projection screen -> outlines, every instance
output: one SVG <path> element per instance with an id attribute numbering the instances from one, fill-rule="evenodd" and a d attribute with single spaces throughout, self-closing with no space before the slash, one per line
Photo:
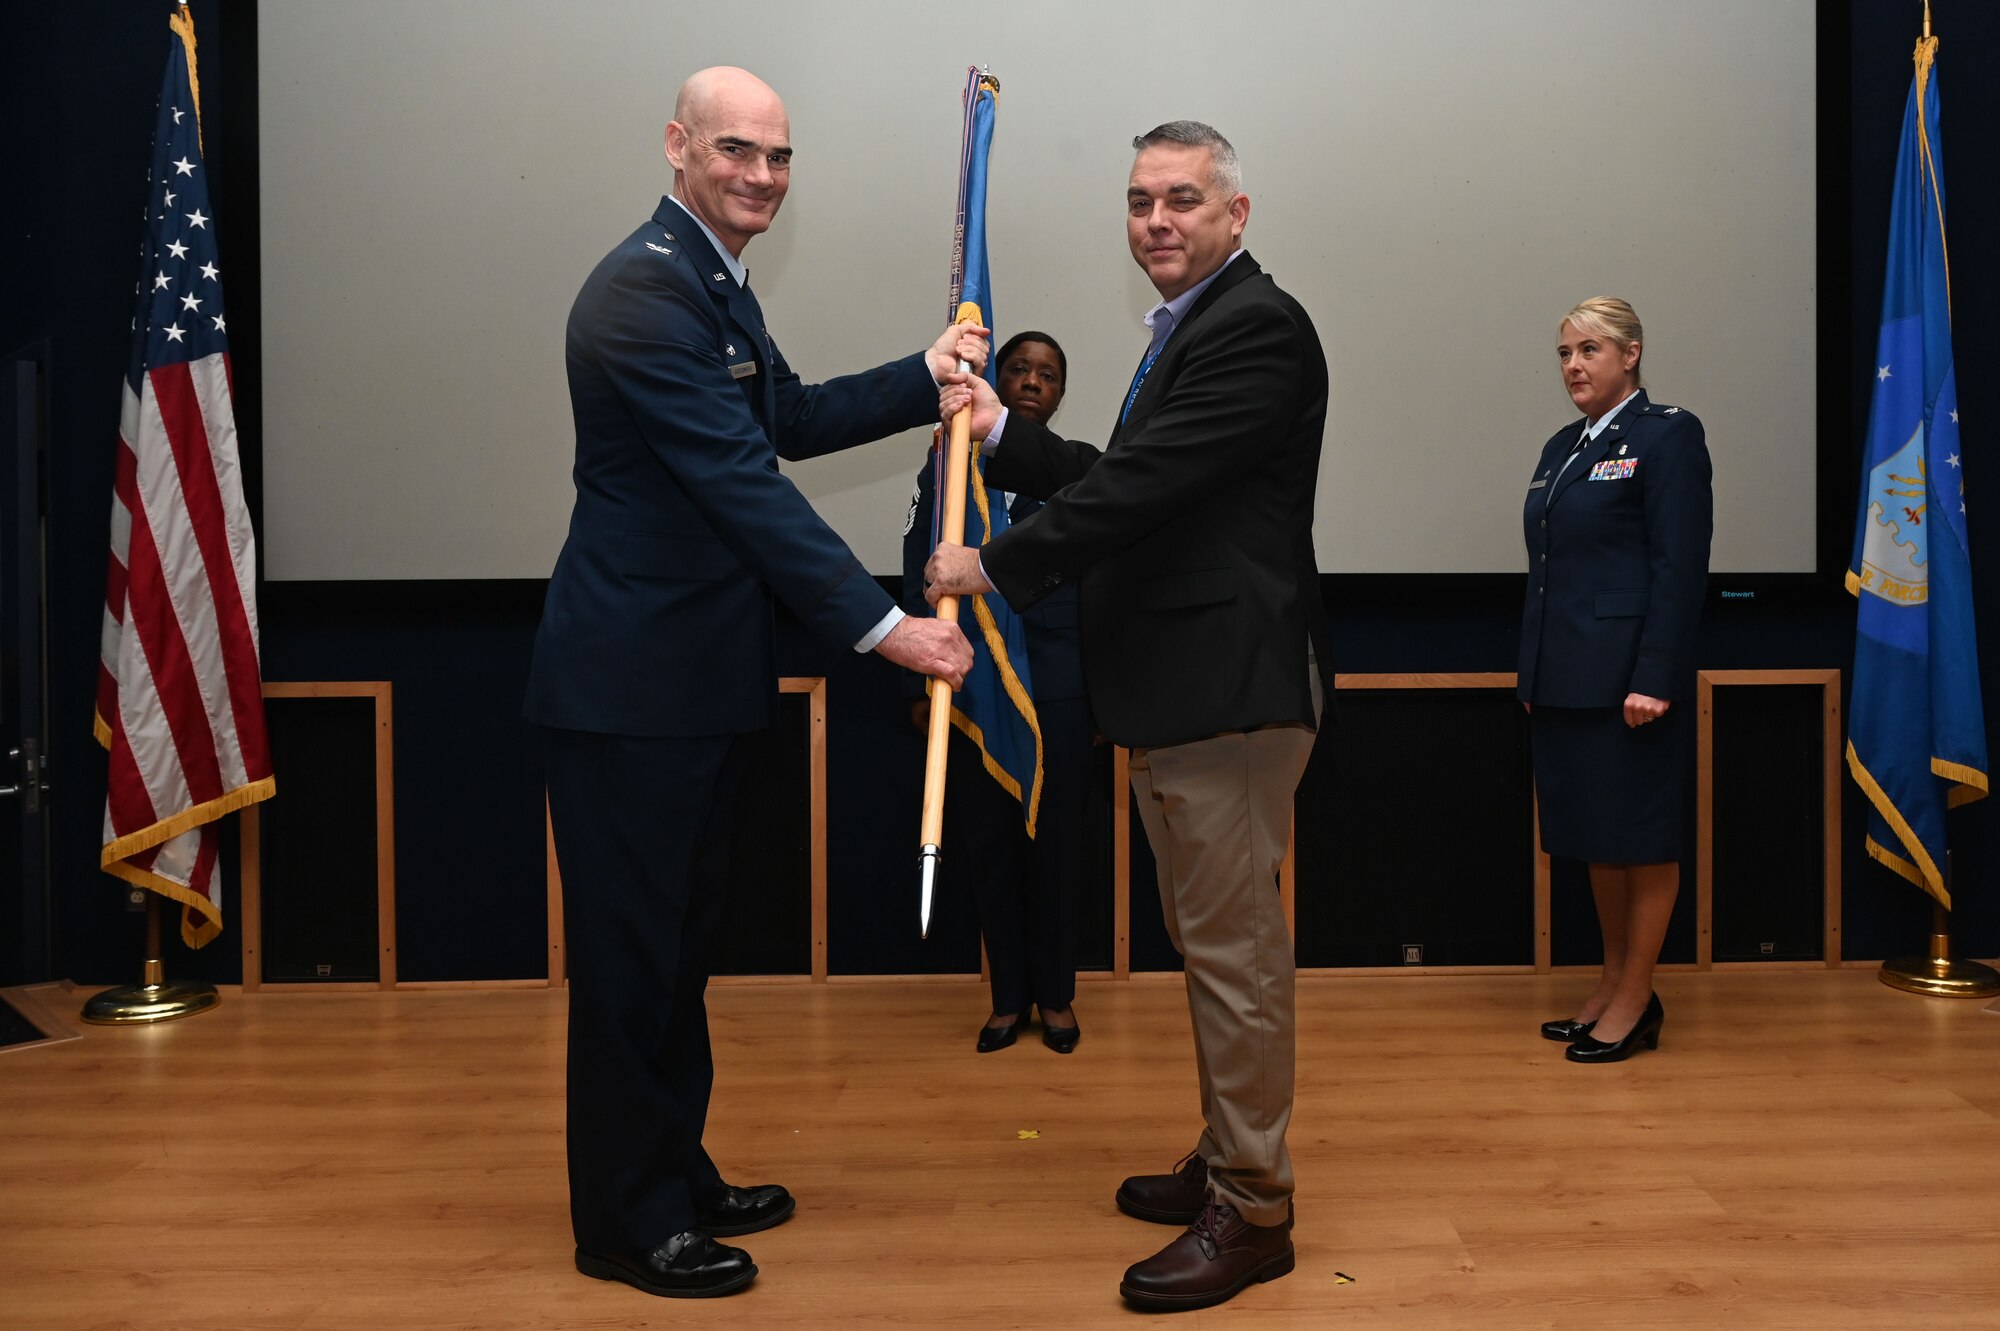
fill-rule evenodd
<path id="1" fill-rule="evenodd" d="M 1715 461 L 1717 571 L 1788 572 L 1814 568 L 1815 342 L 1814 6 L 1810 0 L 1666 0 L 1646 5 L 1473 0 L 1022 3 L 961 15 L 919 5 L 779 0 L 741 9 L 617 0 L 554 8 L 514 0 L 268 0 L 259 10 L 265 564 L 271 579 L 541 578 L 553 567 L 573 496 L 562 330 L 577 287 L 598 258 L 648 216 L 671 182 L 660 143 L 680 79 L 710 63 L 746 65 L 785 95 L 797 154 L 783 215 L 744 254 L 775 338 L 802 376 L 823 379 L 918 349 L 943 325 L 965 66 L 984 63 L 1002 80 L 989 213 L 997 333 L 1041 327 L 1065 343 L 1072 384 L 1056 428 L 1101 443 L 1147 339 L 1141 317 L 1156 298 L 1126 248 L 1122 201 L 1133 135 L 1172 117 L 1208 120 L 1235 141 L 1252 205 L 1246 247 L 1314 315 L 1333 378 L 1314 534 L 1326 572 L 1496 572 L 1523 568 L 1518 506 L 1540 443 L 1572 417 L 1552 351 L 1560 313 L 1590 294 L 1630 298 L 1647 324 L 1646 369 L 1654 397 L 1699 414 Z M 876 573 L 898 570 L 900 525 L 928 435 L 918 432 L 784 470 Z"/>

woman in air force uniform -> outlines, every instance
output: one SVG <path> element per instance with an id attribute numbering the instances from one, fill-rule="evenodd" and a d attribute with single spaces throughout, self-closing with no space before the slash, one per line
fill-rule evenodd
<path id="1" fill-rule="evenodd" d="M 949 881 L 971 881 L 989 964 L 992 1013 L 977 1035 L 977 1052 L 994 1052 L 1014 1044 L 1032 1002 L 1041 1015 L 1043 1043 L 1061 1055 L 1076 1050 L 1081 1032 L 1073 1006 L 1077 965 L 1077 903 L 1085 888 L 1085 818 L 1093 760 L 1093 725 L 1084 686 L 1078 636 L 1076 586 L 1058 589 L 1023 613 L 1033 694 L 1041 729 L 1044 778 L 1038 833 L 1032 840 L 1025 833 L 1019 800 L 1008 796 L 982 768 L 973 741 L 958 733 L 951 737 L 946 833 L 968 875 Z M 1067 356 L 1051 335 L 1031 330 L 1008 339 L 995 359 L 997 395 L 1010 412 L 1046 425 L 1066 392 Z M 904 608 L 911 614 L 930 615 L 922 575 L 930 551 L 935 474 L 928 465 L 920 475 L 904 535 Z M 1019 523 L 1043 505 L 1020 495 L 1009 508 L 1010 521 Z M 913 703 L 913 720 L 921 730 L 928 722 L 929 703 L 920 697 Z"/>
<path id="2" fill-rule="evenodd" d="M 1684 408 L 1650 402 L 1642 384 L 1642 325 L 1629 303 L 1614 298 L 1593 298 L 1578 305 L 1561 321 L 1557 349 L 1565 390 L 1584 418 L 1565 425 L 1545 445 L 1525 497 L 1524 522 L 1529 571 L 1520 647 L 1518 695 L 1528 709 L 1543 850 L 1551 855 L 1586 861 L 1603 940 L 1604 964 L 1597 986 L 1572 1017 L 1543 1024 L 1544 1037 L 1570 1043 L 1565 1057 L 1576 1062 L 1618 1062 L 1640 1047 L 1657 1048 L 1664 1013 L 1651 982 L 1678 890 L 1688 758 L 1693 738 L 1694 642 L 1705 590 L 1712 527 L 1711 466 L 1700 421 Z"/>

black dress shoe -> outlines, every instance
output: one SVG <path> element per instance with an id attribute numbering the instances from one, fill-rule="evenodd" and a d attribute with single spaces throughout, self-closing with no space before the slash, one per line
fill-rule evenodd
<path id="1" fill-rule="evenodd" d="M 1186 1231 L 1156 1255 L 1129 1268 L 1120 1286 L 1121 1295 L 1136 1307 L 1162 1311 L 1176 1311 L 1210 1306 L 1227 1300 L 1252 1283 L 1273 1280 L 1292 1271 L 1296 1262 L 1290 1222 L 1265 1227 L 1248 1223 L 1227 1203 L 1209 1202 Z"/>
<path id="2" fill-rule="evenodd" d="M 784 1187 L 777 1185 L 760 1185 L 743 1188 L 725 1185 L 719 1191 L 698 1201 L 696 1206 L 697 1228 L 713 1237 L 739 1236 L 771 1228 L 791 1216 L 795 1208 L 795 1200 Z"/>
<path id="3" fill-rule="evenodd" d="M 1042 1042 L 1054 1052 L 1065 1055 L 1074 1051 L 1080 1040 L 1080 1026 L 1074 1023 L 1074 1017 L 1072 1013 L 1072 1025 L 1065 1027 L 1052 1026 L 1048 1022 L 1044 1011 L 1042 1023 Z"/>
<path id="4" fill-rule="evenodd" d="M 718 1243 L 699 1231 L 693 1230 L 671 1237 L 650 1251 L 631 1253 L 592 1253 L 578 1247 L 574 1261 L 579 1272 L 598 1279 L 622 1281 L 646 1293 L 664 1297 L 697 1298 L 726 1295 L 748 1286 L 759 1271 L 745 1251 Z"/>
<path id="5" fill-rule="evenodd" d="M 1664 1016 L 1663 1007 L 1656 993 L 1650 996 L 1647 1007 L 1629 1032 L 1621 1040 L 1614 1042 L 1599 1041 L 1587 1033 L 1579 1037 L 1564 1054 L 1567 1060 L 1583 1063 L 1608 1063 L 1628 1059 L 1642 1044 L 1649 1049 L 1657 1049 Z"/>
<path id="6" fill-rule="evenodd" d="M 1559 1042 L 1570 1043 L 1587 1034 L 1595 1023 L 1582 1022 L 1572 1019 L 1543 1022 L 1540 1029 L 1543 1038 Z"/>
<path id="7" fill-rule="evenodd" d="M 1207 1165 L 1197 1150 L 1182 1159 L 1171 1173 L 1129 1177 L 1119 1188 L 1114 1199 L 1118 1209 L 1131 1216 L 1154 1223 L 1188 1226 L 1202 1215 L 1207 1199 Z"/>
<path id="8" fill-rule="evenodd" d="M 1024 1022 L 1024 1018 L 1018 1014 L 1013 1021 L 1002 1027 L 983 1026 L 980 1031 L 976 1047 L 977 1052 L 984 1054 L 1004 1049 L 1015 1043 L 1019 1031 Z"/>

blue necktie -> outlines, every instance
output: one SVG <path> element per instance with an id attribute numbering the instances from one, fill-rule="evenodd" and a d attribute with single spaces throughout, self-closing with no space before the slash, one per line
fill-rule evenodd
<path id="1" fill-rule="evenodd" d="M 1131 385 L 1120 416 L 1120 426 L 1124 424 L 1148 374 L 1164 347 L 1165 342 L 1163 338 L 1158 345 L 1150 349 L 1136 373 Z"/>

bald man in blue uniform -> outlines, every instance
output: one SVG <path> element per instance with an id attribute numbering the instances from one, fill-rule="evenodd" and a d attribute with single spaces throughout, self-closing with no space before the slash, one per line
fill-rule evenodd
<path id="1" fill-rule="evenodd" d="M 576 504 L 535 642 L 525 715 L 543 728 L 550 812 L 562 877 L 569 963 L 568 1162 L 577 1269 L 657 1295 L 702 1298 L 745 1288 L 758 1272 L 745 1251 L 714 1240 L 767 1228 L 792 1214 L 794 1200 L 782 1186 L 730 1187 L 701 1144 L 714 1072 L 704 1002 L 711 936 L 720 913 L 732 812 L 748 761 L 744 738 L 777 718 L 773 597 L 828 640 L 960 684 L 973 656 L 956 624 L 904 615 L 776 465 L 845 448 L 935 420 L 939 380 L 963 359 L 984 366 L 983 330 L 946 330 L 927 351 L 817 386 L 801 384 L 771 338 L 739 257 L 750 238 L 768 228 L 789 185 L 792 151 L 785 109 L 773 90 L 742 69 L 709 69 L 687 80 L 665 135 L 675 192 L 588 277 L 569 316 L 566 358 L 576 432 Z"/>

